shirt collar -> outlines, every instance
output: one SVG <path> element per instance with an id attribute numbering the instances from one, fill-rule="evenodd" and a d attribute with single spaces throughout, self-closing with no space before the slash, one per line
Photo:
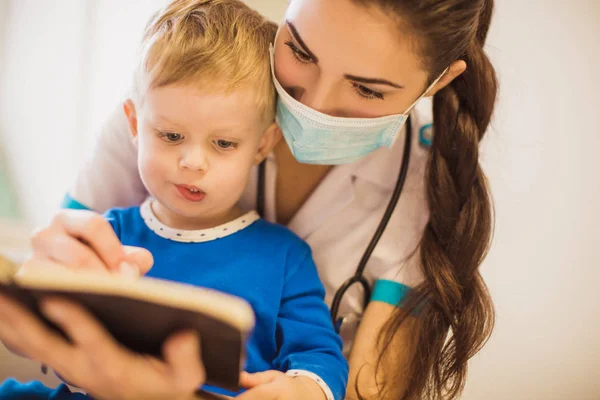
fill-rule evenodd
<path id="1" fill-rule="evenodd" d="M 233 234 L 249 226 L 260 218 L 256 211 L 250 211 L 234 220 L 212 228 L 200 230 L 187 230 L 175 229 L 167 226 L 158 220 L 151 206 L 154 198 L 148 198 L 140 207 L 140 213 L 147 227 L 159 236 L 171 240 L 178 242 L 193 243 L 206 242 L 222 238 Z"/>

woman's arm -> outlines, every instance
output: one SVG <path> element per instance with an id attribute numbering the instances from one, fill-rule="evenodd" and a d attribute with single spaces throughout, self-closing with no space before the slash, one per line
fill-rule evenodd
<path id="1" fill-rule="evenodd" d="M 396 333 L 378 368 L 379 356 L 381 352 L 381 347 L 378 342 L 378 338 L 385 324 L 397 309 L 393 305 L 377 301 L 371 301 L 366 309 L 355 339 L 349 359 L 350 369 L 346 400 L 358 400 L 357 388 L 363 399 L 383 400 L 392 399 L 397 400 L 401 396 L 406 385 L 406 380 L 397 381 L 398 369 L 407 369 L 406 374 L 402 374 L 403 378 L 408 375 L 408 365 L 411 354 L 411 340 L 414 336 L 417 319 L 409 316 L 401 326 L 400 331 Z M 385 386 L 385 391 L 381 393 L 382 384 L 386 381 L 390 383 Z"/>

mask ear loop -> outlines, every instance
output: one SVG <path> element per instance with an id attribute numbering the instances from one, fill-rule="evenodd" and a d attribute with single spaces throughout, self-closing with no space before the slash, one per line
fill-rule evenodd
<path id="1" fill-rule="evenodd" d="M 435 86 L 448 71 L 450 67 L 447 67 L 429 86 L 407 109 L 403 114 L 407 115 L 411 112 L 418 102 L 420 100 Z"/>

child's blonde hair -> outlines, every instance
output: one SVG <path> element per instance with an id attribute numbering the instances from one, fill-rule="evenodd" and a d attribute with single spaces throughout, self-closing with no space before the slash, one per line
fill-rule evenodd
<path id="1" fill-rule="evenodd" d="M 277 25 L 267 20 L 240 0 L 175 0 L 155 15 L 147 25 L 144 34 L 139 64 L 135 75 L 134 96 L 142 101 L 145 90 L 177 83 L 191 84 L 201 88 L 208 88 L 228 92 L 242 88 L 249 88 L 255 93 L 258 110 L 264 112 L 265 122 L 272 122 L 274 118 L 276 95 L 270 72 L 269 46 L 274 40 L 277 29 Z"/>

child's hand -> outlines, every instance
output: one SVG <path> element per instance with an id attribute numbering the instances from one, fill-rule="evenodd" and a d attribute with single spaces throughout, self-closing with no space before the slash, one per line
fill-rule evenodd
<path id="1" fill-rule="evenodd" d="M 315 381 L 307 377 L 302 376 L 294 377 L 287 375 L 279 371 L 270 370 L 268 371 L 251 374 L 243 372 L 240 378 L 240 385 L 249 389 L 244 393 L 236 397 L 237 400 L 304 400 L 308 399 L 315 400 L 326 400 L 326 395 Z"/>

